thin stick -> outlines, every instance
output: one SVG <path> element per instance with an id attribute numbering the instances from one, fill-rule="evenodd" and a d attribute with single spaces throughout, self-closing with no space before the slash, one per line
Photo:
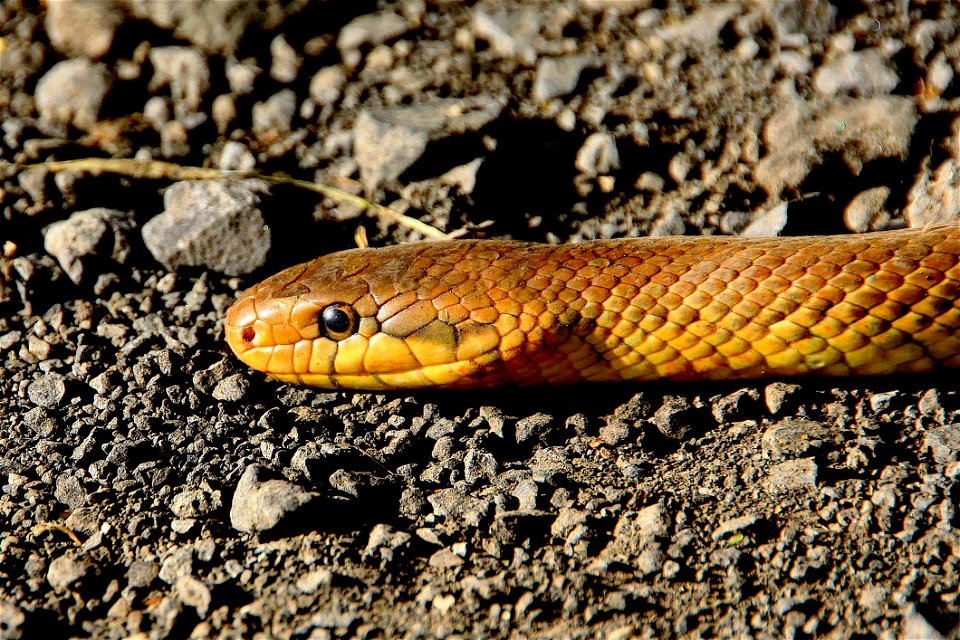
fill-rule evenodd
<path id="1" fill-rule="evenodd" d="M 124 175 L 135 179 L 200 180 L 223 179 L 257 179 L 276 184 L 287 184 L 319 193 L 337 203 L 349 203 L 364 211 L 370 211 L 382 219 L 408 228 L 419 233 L 429 239 L 450 239 L 449 235 L 423 222 L 335 187 L 282 176 L 261 175 L 251 170 L 225 170 L 209 168 L 184 166 L 162 161 L 152 160 L 146 161 L 128 158 L 88 158 L 72 160 L 44 162 L 25 166 L 26 169 L 44 169 L 52 172 L 67 171 L 87 172 L 95 175 L 104 172 Z"/>

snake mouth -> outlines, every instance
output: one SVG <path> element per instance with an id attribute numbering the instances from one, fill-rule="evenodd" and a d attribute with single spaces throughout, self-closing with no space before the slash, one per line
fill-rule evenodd
<path id="1" fill-rule="evenodd" d="M 403 370 L 353 374 L 339 373 L 267 373 L 271 377 L 283 382 L 303 384 L 320 388 L 336 390 L 345 389 L 371 391 L 409 390 L 414 389 L 463 386 L 485 367 L 499 360 L 500 356 L 499 352 L 491 352 L 479 358 L 467 361 L 422 366 Z M 471 386 L 478 386 L 475 380 Z"/>

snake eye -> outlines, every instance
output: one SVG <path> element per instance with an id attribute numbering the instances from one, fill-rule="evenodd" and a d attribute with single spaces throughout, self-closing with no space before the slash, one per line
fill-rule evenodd
<path id="1" fill-rule="evenodd" d="M 339 302 L 326 306 L 320 314 L 323 330 L 327 337 L 334 340 L 341 340 L 346 338 L 355 333 L 357 326 L 357 315 L 354 309 L 350 305 Z"/>

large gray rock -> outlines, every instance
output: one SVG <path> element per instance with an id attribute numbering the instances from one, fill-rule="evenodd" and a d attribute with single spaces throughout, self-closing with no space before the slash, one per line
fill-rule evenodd
<path id="1" fill-rule="evenodd" d="M 230 512 L 231 523 L 234 528 L 244 533 L 260 533 L 274 528 L 287 516 L 295 512 L 308 503 L 314 500 L 318 495 L 286 480 L 274 479 L 265 479 L 263 469 L 257 465 L 250 465 L 246 469 L 237 485 Z"/>
<path id="2" fill-rule="evenodd" d="M 88 130 L 96 123 L 102 104 L 110 85 L 110 78 L 105 65 L 78 58 L 57 63 L 38 81 L 35 94 L 36 106 L 43 124 L 53 127 L 62 127 L 70 125 L 82 130 Z"/>
<path id="3" fill-rule="evenodd" d="M 44 240 L 45 250 L 57 260 L 64 271 L 73 282 L 78 284 L 84 279 L 95 279 L 99 273 L 90 268 L 98 262 L 111 261 L 121 264 L 125 263 L 130 253 L 130 246 L 128 235 L 134 226 L 129 214 L 106 208 L 95 208 L 74 213 L 66 220 L 51 224 L 45 231 Z M 88 268 L 92 273 L 84 273 Z"/>
<path id="4" fill-rule="evenodd" d="M 155 259 L 171 270 L 186 266 L 197 266 L 215 270 L 230 276 L 236 276 L 252 272 L 263 264 L 271 245 L 271 234 L 258 207 L 260 200 L 259 195 L 267 192 L 267 184 L 255 180 L 233 181 L 213 181 L 179 182 L 170 187 L 165 194 L 166 210 L 146 223 L 142 231 L 144 242 Z"/>
<path id="5" fill-rule="evenodd" d="M 354 130 L 354 151 L 363 184 L 369 191 L 396 179 L 420 158 L 430 142 L 452 135 L 478 130 L 499 116 L 506 103 L 497 99 L 485 96 L 462 99 L 442 99 L 419 105 L 365 110 L 358 116 Z"/>

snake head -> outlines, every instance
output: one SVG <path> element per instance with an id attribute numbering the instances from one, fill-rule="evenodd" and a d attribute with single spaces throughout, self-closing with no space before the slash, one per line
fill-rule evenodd
<path id="1" fill-rule="evenodd" d="M 228 345 L 243 362 L 280 380 L 318 387 L 375 390 L 502 383 L 499 364 L 510 347 L 516 352 L 537 323 L 532 315 L 521 340 L 521 303 L 496 291 L 524 291 L 526 274 L 503 263 L 495 242 L 416 243 L 386 250 L 356 249 L 328 255 L 287 269 L 244 292 L 227 313 L 225 332 Z"/>

